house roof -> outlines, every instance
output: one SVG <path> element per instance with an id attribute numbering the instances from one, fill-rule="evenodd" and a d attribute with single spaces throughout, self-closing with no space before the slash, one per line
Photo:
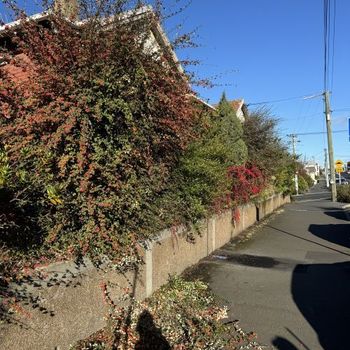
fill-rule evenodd
<path id="1" fill-rule="evenodd" d="M 168 54 L 171 59 L 173 65 L 178 69 L 180 73 L 185 73 L 167 37 L 158 21 L 155 20 L 151 22 L 151 36 L 152 38 L 149 43 L 150 46 L 157 46 L 162 50 Z M 119 19 L 126 22 L 142 20 L 143 18 L 152 16 L 156 19 L 152 6 L 148 5 L 132 10 L 130 10 L 118 15 Z M 6 24 L 0 27 L 0 38 L 9 37 L 13 31 L 20 27 L 24 20 L 18 20 Z M 53 11 L 46 11 L 26 18 L 27 21 L 34 21 L 39 23 L 50 19 L 53 14 Z M 108 26 L 117 17 L 113 16 L 101 19 L 102 25 Z M 83 26 L 88 20 L 73 21 L 66 19 L 70 23 L 78 28 Z M 3 57 L 0 57 L 0 64 L 3 65 L 7 63 L 3 61 Z"/>
<path id="2" fill-rule="evenodd" d="M 118 15 L 121 20 L 127 21 L 131 19 L 136 20 L 145 15 L 154 13 L 152 7 L 149 5 L 143 6 L 134 10 L 130 10 Z M 29 16 L 24 20 L 33 21 L 40 22 L 40 21 L 48 19 L 52 16 L 54 12 L 52 10 L 48 10 L 40 13 L 35 14 L 31 16 Z M 23 18 L 0 26 L 0 35 L 5 33 L 9 30 L 19 28 L 23 22 Z M 70 22 L 78 27 L 84 25 L 88 20 L 82 20 L 72 21 L 66 18 L 67 22 Z M 115 16 L 104 18 L 102 20 L 102 24 L 108 25 L 110 23 L 114 20 Z"/>
<path id="3" fill-rule="evenodd" d="M 151 21 L 151 33 L 157 45 L 168 54 L 171 59 L 172 63 L 181 74 L 183 74 L 184 70 L 170 42 L 158 20 Z M 127 22 L 140 20 L 148 16 L 152 16 L 156 19 L 152 6 L 148 5 L 136 9 L 130 10 L 118 15 L 121 20 Z M 6 67 L 6 69 L 16 80 L 25 78 L 26 74 L 21 67 L 17 67 L 11 64 L 7 65 L 5 61 L 2 61 L 0 55 L 0 66 Z M 11 31 L 21 26 L 23 20 L 18 20 L 13 22 L 0 26 L 0 37 L 8 36 Z M 53 13 L 52 11 L 41 12 L 27 18 L 28 21 L 33 20 L 37 22 L 48 20 Z M 67 21 L 78 27 L 82 27 L 88 20 L 73 21 L 67 19 Z M 108 27 L 108 24 L 113 22 L 115 17 L 112 16 L 107 18 L 102 19 L 102 23 Z M 204 101 L 197 96 L 193 95 L 193 97 L 211 109 L 216 110 L 213 106 Z M 18 55 L 15 58 L 24 59 Z"/>
<path id="4" fill-rule="evenodd" d="M 10 30 L 16 29 L 16 28 L 20 27 L 23 21 L 24 20 L 17 20 L 0 26 L 0 36 L 7 35 L 7 32 Z M 26 19 L 28 20 L 32 20 L 38 22 L 39 22 L 48 18 L 53 13 L 49 11 L 47 11 L 45 12 L 39 13 L 31 16 Z"/>
<path id="5" fill-rule="evenodd" d="M 238 99 L 229 101 L 228 102 L 233 108 L 236 113 L 238 111 L 243 107 L 244 103 L 244 99 Z M 216 108 L 219 106 L 219 103 L 215 103 L 217 104 L 212 105 Z"/>
<path id="6" fill-rule="evenodd" d="M 235 112 L 239 111 L 242 107 L 244 103 L 244 99 L 238 99 L 230 101 L 229 102 L 231 106 L 232 106 L 235 111 Z"/>

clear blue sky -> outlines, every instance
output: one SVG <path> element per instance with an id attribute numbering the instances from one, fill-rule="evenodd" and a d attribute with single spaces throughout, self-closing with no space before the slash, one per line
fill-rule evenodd
<path id="1" fill-rule="evenodd" d="M 189 55 L 199 58 L 203 64 L 196 69 L 203 76 L 214 76 L 223 72 L 224 76 L 217 81 L 227 86 L 220 86 L 207 90 L 200 89 L 200 94 L 211 102 L 217 102 L 224 89 L 229 98 L 244 98 L 247 103 L 275 100 L 323 92 L 323 0 L 216 0 L 194 0 L 191 6 L 181 17 L 187 19 L 184 26 L 188 29 L 199 26 L 199 41 L 203 47 L 180 52 L 180 57 Z M 347 129 L 347 119 L 350 114 L 350 95 L 349 91 L 350 73 L 350 0 L 338 0 L 336 14 L 336 31 L 333 87 L 331 101 L 333 112 L 333 130 Z M 314 99 L 293 101 L 268 105 L 274 115 L 280 118 L 279 128 L 281 136 L 291 133 L 301 133 L 325 130 L 322 97 Z M 326 135 L 299 136 L 298 152 L 309 159 L 313 157 L 323 163 L 323 150 L 327 145 Z M 347 133 L 334 133 L 335 158 L 350 160 L 350 145 Z M 349 111 L 335 111 L 347 107 Z"/>
<path id="2" fill-rule="evenodd" d="M 197 41 L 202 47 L 177 52 L 180 58 L 200 59 L 201 63 L 196 69 L 200 77 L 220 76 L 215 82 L 222 85 L 209 89 L 199 89 L 200 96 L 213 103 L 217 102 L 224 90 L 230 99 L 243 98 L 248 103 L 273 100 L 319 93 L 323 91 L 323 0 L 193 0 L 192 5 L 184 12 L 166 22 L 164 27 L 171 37 L 175 32 L 186 32 L 198 27 L 198 36 Z M 350 0 L 337 0 L 336 32 L 333 87 L 331 101 L 333 112 L 333 130 L 347 129 L 347 119 L 350 115 L 350 95 L 349 91 L 350 73 Z M 325 130 L 322 97 L 306 100 L 293 100 L 288 102 L 269 104 L 272 113 L 280 119 L 279 132 L 284 139 L 287 133 L 301 133 Z M 325 135 L 299 136 L 298 153 L 309 159 L 313 157 L 323 164 L 323 149 L 327 147 Z M 334 133 L 335 159 L 350 160 L 350 145 L 347 133 Z M 176 24 L 183 24 L 182 30 L 173 29 Z M 174 4 L 177 0 L 165 0 L 165 4 Z M 27 7 L 32 9 L 33 1 L 26 1 Z M 349 111 L 336 111 L 347 107 Z"/>

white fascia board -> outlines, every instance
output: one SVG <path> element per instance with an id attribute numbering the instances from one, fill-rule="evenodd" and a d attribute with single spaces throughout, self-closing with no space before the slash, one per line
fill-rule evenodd
<path id="1" fill-rule="evenodd" d="M 148 6 L 144 6 L 137 9 L 129 10 L 123 13 L 117 15 L 104 18 L 101 19 L 101 24 L 103 25 L 107 25 L 112 22 L 116 19 L 127 22 L 131 20 L 135 20 L 139 19 L 136 17 L 142 17 L 147 15 L 154 14 L 153 9 L 151 5 L 146 5 Z M 89 18 L 84 20 L 73 22 L 77 26 L 81 26 L 88 22 Z"/>
<path id="2" fill-rule="evenodd" d="M 201 103 L 206 106 L 210 109 L 214 111 L 217 111 L 217 108 L 216 108 L 212 105 L 207 102 L 201 98 L 194 94 L 188 94 L 188 96 L 192 97 Z"/>
<path id="3" fill-rule="evenodd" d="M 0 26 L 0 35 L 4 32 L 8 30 L 13 29 L 20 26 L 23 22 L 23 20 L 16 20 L 16 21 L 11 22 L 6 24 L 2 26 Z M 47 11 L 45 12 L 39 13 L 28 17 L 24 19 L 26 21 L 31 21 L 29 20 L 38 21 L 48 18 L 52 13 L 51 11 Z"/>
<path id="4" fill-rule="evenodd" d="M 156 39 L 160 40 L 163 47 L 165 49 L 170 53 L 174 62 L 174 63 L 181 74 L 183 74 L 184 70 L 172 46 L 168 38 L 160 24 L 159 21 L 156 21 L 156 25 L 154 26 L 154 30 L 156 31 L 155 35 Z"/>

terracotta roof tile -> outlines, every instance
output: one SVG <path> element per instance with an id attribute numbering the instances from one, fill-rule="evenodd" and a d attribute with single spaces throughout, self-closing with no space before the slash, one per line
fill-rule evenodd
<path id="1" fill-rule="evenodd" d="M 242 107 L 244 100 L 242 99 L 238 99 L 230 101 L 229 102 L 233 108 L 236 112 Z"/>

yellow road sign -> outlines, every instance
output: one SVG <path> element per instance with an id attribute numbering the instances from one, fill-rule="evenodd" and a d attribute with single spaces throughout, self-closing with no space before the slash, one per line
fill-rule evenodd
<path id="1" fill-rule="evenodd" d="M 342 173 L 343 171 L 343 167 L 336 167 L 336 169 L 335 169 L 337 173 Z"/>
<path id="2" fill-rule="evenodd" d="M 344 162 L 341 160 L 336 160 L 335 163 L 336 166 L 339 165 L 343 166 Z"/>
<path id="3" fill-rule="evenodd" d="M 340 160 L 336 160 L 335 163 L 335 169 L 337 173 L 340 173 L 344 171 L 344 166 L 343 168 L 344 162 Z"/>

